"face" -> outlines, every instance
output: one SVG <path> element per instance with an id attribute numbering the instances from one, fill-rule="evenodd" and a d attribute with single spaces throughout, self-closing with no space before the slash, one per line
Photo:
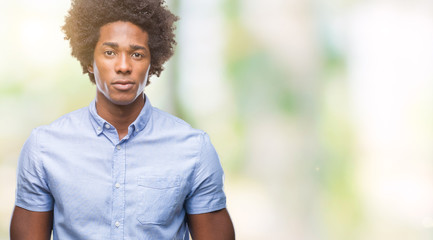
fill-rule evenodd
<path id="1" fill-rule="evenodd" d="M 138 97 L 143 98 L 143 90 L 147 83 L 148 71 L 150 67 L 150 53 L 148 43 L 148 34 L 136 25 L 130 22 L 126 22 L 118 21 L 119 22 L 108 23 L 100 28 L 100 36 L 95 48 L 93 64 L 87 69 L 94 74 L 97 90 L 97 102 L 105 102 L 117 105 L 129 105 L 138 99 Z"/>

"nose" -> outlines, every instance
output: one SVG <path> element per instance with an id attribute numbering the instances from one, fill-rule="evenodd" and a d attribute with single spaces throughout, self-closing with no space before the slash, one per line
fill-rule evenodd
<path id="1" fill-rule="evenodd" d="M 116 73 L 121 74 L 130 74 L 132 70 L 132 66 L 130 60 L 132 60 L 128 58 L 127 54 L 120 54 L 116 62 L 115 69 Z"/>

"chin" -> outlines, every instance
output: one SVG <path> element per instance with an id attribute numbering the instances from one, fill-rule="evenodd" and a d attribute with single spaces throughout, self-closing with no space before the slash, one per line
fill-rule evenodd
<path id="1" fill-rule="evenodd" d="M 139 94 L 138 96 L 130 97 L 110 98 L 109 101 L 116 105 L 121 105 L 123 106 L 131 104 L 135 102 L 140 96 Z"/>
<path id="2" fill-rule="evenodd" d="M 110 103 L 111 102 L 116 105 L 121 105 L 123 106 L 128 105 L 134 102 L 135 99 L 131 100 L 123 100 L 125 99 L 120 100 L 110 99 Z"/>

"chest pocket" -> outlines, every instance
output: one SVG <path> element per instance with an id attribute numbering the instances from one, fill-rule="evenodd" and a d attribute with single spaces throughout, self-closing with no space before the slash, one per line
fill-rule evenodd
<path id="1" fill-rule="evenodd" d="M 176 213 L 176 205 L 183 205 L 183 203 L 179 203 L 180 188 L 181 182 L 181 176 L 140 176 L 137 183 L 139 192 L 138 196 L 137 219 L 142 224 L 154 224 L 163 225 L 173 218 Z"/>

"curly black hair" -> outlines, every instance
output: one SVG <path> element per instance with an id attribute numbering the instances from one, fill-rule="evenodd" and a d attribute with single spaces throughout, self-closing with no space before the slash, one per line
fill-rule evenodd
<path id="1" fill-rule="evenodd" d="M 151 55 L 151 67 L 149 71 L 149 76 L 154 75 L 159 76 L 163 69 L 163 65 L 173 54 L 176 43 L 174 31 L 175 29 L 174 23 L 179 19 L 165 7 L 165 0 L 72 0 L 70 9 L 65 19 L 65 25 L 61 28 L 65 34 L 65 39 L 70 41 L 70 45 L 72 50 L 71 54 L 78 59 L 83 69 L 83 73 L 87 73 L 91 81 L 95 83 L 94 75 L 88 71 L 88 66 L 92 64 L 94 51 L 97 42 L 99 38 L 100 28 L 105 24 L 118 21 L 130 22 L 138 26 L 143 30 L 147 32 L 149 37 L 148 43 Z"/>

